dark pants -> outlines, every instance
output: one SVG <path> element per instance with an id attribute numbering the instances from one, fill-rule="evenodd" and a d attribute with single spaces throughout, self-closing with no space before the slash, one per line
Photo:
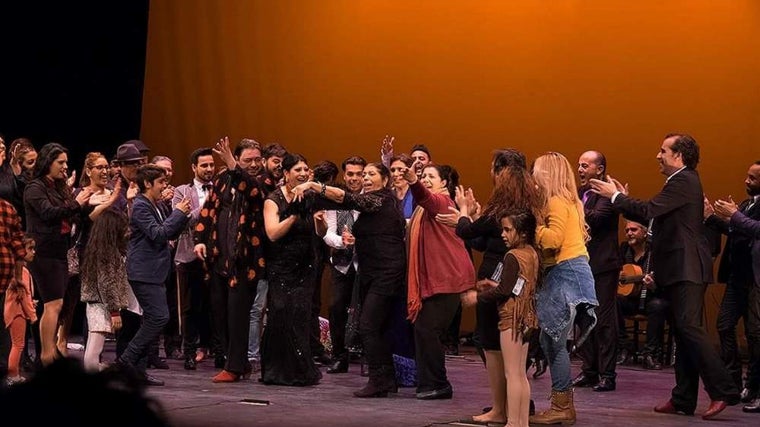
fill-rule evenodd
<path id="1" fill-rule="evenodd" d="M 209 287 L 204 280 L 204 270 L 202 261 L 197 260 L 189 263 L 181 263 L 176 265 L 177 282 L 179 293 L 179 307 L 181 323 L 181 334 L 184 342 L 183 353 L 186 358 L 194 358 L 197 349 L 201 341 L 208 341 L 210 325 L 209 306 Z"/>
<path id="2" fill-rule="evenodd" d="M 171 358 L 171 353 L 181 348 L 182 340 L 179 317 L 180 317 L 179 304 L 179 292 L 176 272 L 175 268 L 172 268 L 165 285 L 167 303 L 169 316 L 169 320 L 163 332 L 165 353 L 167 358 Z M 172 251 L 172 259 L 174 252 Z"/>
<path id="3" fill-rule="evenodd" d="M 749 293 L 753 283 L 739 283 L 729 280 L 720 307 L 716 322 L 717 330 L 719 334 L 721 347 L 721 357 L 738 389 L 743 388 L 742 377 L 742 364 L 737 342 L 736 329 L 739 320 L 743 317 L 745 325 L 745 333 L 751 354 L 757 342 L 749 336 L 748 324 Z M 747 374 L 748 378 L 756 377 L 758 373 L 753 373 L 750 366 Z"/>
<path id="4" fill-rule="evenodd" d="M 443 338 L 443 343 L 447 351 L 458 351 L 460 328 L 461 328 L 462 310 L 461 301 L 450 324 Z"/>
<path id="5" fill-rule="evenodd" d="M 354 284 L 356 277 L 356 272 L 352 265 L 346 275 L 331 267 L 332 297 L 329 313 L 330 326 L 333 360 L 343 359 L 347 361 L 349 356 L 345 341 L 346 327 L 348 316 L 348 311 L 351 301 Z"/>
<path id="6" fill-rule="evenodd" d="M 451 385 L 447 380 L 445 364 L 445 354 L 441 339 L 446 334 L 460 304 L 459 294 L 438 294 L 424 300 L 420 311 L 414 325 L 415 346 L 418 386 L 417 393 L 442 389 Z"/>
<path id="7" fill-rule="evenodd" d="M 117 332 L 116 343 L 116 358 L 120 357 L 124 352 L 132 339 L 139 329 L 142 320 L 142 316 L 125 309 L 121 309 L 120 314 L 122 321 L 122 328 Z"/>
<path id="8" fill-rule="evenodd" d="M 650 355 L 655 358 L 659 358 L 661 354 L 664 334 L 664 328 L 668 313 L 669 303 L 664 299 L 658 296 L 654 296 L 646 299 L 644 314 L 647 316 L 646 339 L 646 343 L 642 352 L 643 355 Z M 639 308 L 640 300 L 635 298 L 617 296 L 618 310 L 618 348 L 632 350 L 631 343 L 625 329 L 625 316 L 630 316 L 639 314 Z"/>
<path id="9" fill-rule="evenodd" d="M 760 389 L 760 284 L 755 284 L 749 292 L 747 317 L 745 319 L 745 327 L 747 338 L 749 342 L 749 361 L 746 388 L 755 389 Z"/>
<path id="10" fill-rule="evenodd" d="M 363 344 L 366 362 L 372 368 L 384 366 L 393 366 L 393 361 L 390 344 L 387 338 L 387 333 L 391 325 L 392 305 L 395 297 L 368 293 L 364 299 L 360 316 L 359 331 Z"/>
<path id="11" fill-rule="evenodd" d="M 666 297 L 671 305 L 672 320 L 676 346 L 676 355 L 675 368 L 676 384 L 672 391 L 671 400 L 678 409 L 691 412 L 695 410 L 698 396 L 699 379 L 701 375 L 705 389 L 712 400 L 727 401 L 731 403 L 738 402 L 739 392 L 726 367 L 711 344 L 702 320 L 706 285 L 689 282 L 676 282 L 665 289 Z"/>
<path id="12" fill-rule="evenodd" d="M 600 377 L 613 379 L 617 376 L 615 371 L 616 365 L 617 342 L 618 334 L 617 303 L 616 298 L 619 273 L 616 269 L 606 272 L 594 275 L 595 289 L 599 305 L 595 310 L 597 317 L 597 322 L 589 337 L 588 342 L 580 348 L 578 352 L 583 362 L 582 371 L 587 377 L 596 378 Z"/>
<path id="13" fill-rule="evenodd" d="M 216 273 L 212 273 L 210 292 L 212 311 L 212 328 L 216 345 L 215 354 L 226 356 L 227 360 L 224 369 L 235 374 L 243 374 L 248 363 L 247 356 L 250 320 L 250 312 L 256 293 L 257 281 L 249 282 L 239 282 L 233 287 L 229 287 L 229 279 Z"/>
<path id="14" fill-rule="evenodd" d="M 211 310 L 211 330 L 212 334 L 211 341 L 211 346 L 213 354 L 219 356 L 226 356 L 227 345 L 228 341 L 228 307 L 227 309 L 228 301 L 229 279 L 212 271 L 209 286 L 209 291 Z"/>
<path id="15" fill-rule="evenodd" d="M 119 359 L 138 368 L 142 365 L 149 355 L 151 344 L 158 339 L 169 319 L 169 315 L 166 300 L 166 291 L 164 285 L 130 280 L 130 285 L 143 311 L 142 322 L 137 332 Z"/>
<path id="16" fill-rule="evenodd" d="M 312 356 L 319 356 L 325 354 L 325 349 L 321 341 L 321 329 L 319 320 L 321 309 L 321 301 L 322 279 L 325 265 L 324 262 L 324 257 L 319 256 L 315 259 L 316 273 L 312 297 L 311 312 L 309 327 L 310 340 L 309 341 Z"/>

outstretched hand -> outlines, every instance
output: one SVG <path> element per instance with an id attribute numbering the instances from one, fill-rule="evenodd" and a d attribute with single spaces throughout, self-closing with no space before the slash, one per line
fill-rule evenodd
<path id="1" fill-rule="evenodd" d="M 738 207 L 730 195 L 729 196 L 727 201 L 721 200 L 717 200 L 714 204 L 714 208 L 715 214 L 724 219 L 730 219 L 733 214 L 738 211 Z"/>
<path id="2" fill-rule="evenodd" d="M 221 138 L 212 151 L 220 157 L 223 162 L 224 162 L 228 169 L 234 169 L 236 166 L 236 162 L 233 154 L 230 147 L 229 137 L 225 136 L 226 137 Z"/>
<path id="3" fill-rule="evenodd" d="M 381 152 L 383 155 L 387 155 L 393 152 L 393 143 L 395 139 L 395 137 L 387 135 L 386 135 L 382 141 Z"/>
<path id="4" fill-rule="evenodd" d="M 421 166 L 420 160 L 415 160 L 411 167 L 403 169 L 403 177 L 409 184 L 413 184 L 417 182 L 418 176 L 416 172 Z"/>
<path id="5" fill-rule="evenodd" d="M 628 184 L 623 185 L 617 180 L 608 175 L 606 180 L 593 179 L 592 177 L 589 181 L 592 191 L 604 197 L 608 198 L 612 198 L 612 197 L 616 191 L 621 193 L 624 195 L 628 195 Z"/>

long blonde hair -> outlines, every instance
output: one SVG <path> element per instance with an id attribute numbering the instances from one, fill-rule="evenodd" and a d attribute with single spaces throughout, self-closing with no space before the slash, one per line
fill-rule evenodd
<path id="1" fill-rule="evenodd" d="M 569 203 L 575 205 L 580 220 L 580 224 L 584 241 L 588 242 L 590 238 L 588 231 L 588 226 L 585 219 L 584 207 L 577 193 L 577 186 L 575 178 L 575 173 L 567 158 L 561 154 L 556 152 L 549 152 L 535 159 L 533 167 L 533 174 L 534 178 L 539 185 L 543 187 L 547 200 L 555 196 L 565 200 Z"/>

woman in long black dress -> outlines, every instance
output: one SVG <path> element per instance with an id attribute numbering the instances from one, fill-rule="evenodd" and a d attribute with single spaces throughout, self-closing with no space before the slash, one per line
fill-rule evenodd
<path id="1" fill-rule="evenodd" d="M 322 376 L 312 358 L 309 342 L 309 331 L 311 311 L 311 301 L 315 285 L 315 273 L 314 226 L 310 216 L 299 214 L 293 199 L 292 188 L 308 180 L 309 168 L 304 157 L 297 154 L 287 154 L 282 162 L 285 184 L 269 194 L 264 206 L 265 229 L 270 242 L 266 247 L 267 273 L 269 281 L 267 323 L 262 340 L 262 381 L 266 384 L 301 386 L 317 384 Z"/>
<path id="2" fill-rule="evenodd" d="M 391 326 L 393 302 L 405 287 L 406 261 L 404 237 L 405 223 L 395 195 L 388 187 L 391 172 L 381 163 L 370 163 L 364 168 L 363 177 L 364 193 L 355 194 L 316 182 L 308 182 L 295 187 L 293 191 L 297 198 L 303 198 L 305 192 L 310 190 L 321 195 L 322 200 L 318 202 L 319 208 L 342 210 L 358 210 L 360 214 L 352 229 L 359 266 L 359 279 L 365 296 L 360 317 L 359 330 L 370 372 L 368 384 L 353 394 L 357 397 L 386 397 L 388 393 L 397 391 L 393 361 L 390 345 L 385 337 Z M 332 205 L 328 201 L 337 202 Z"/>

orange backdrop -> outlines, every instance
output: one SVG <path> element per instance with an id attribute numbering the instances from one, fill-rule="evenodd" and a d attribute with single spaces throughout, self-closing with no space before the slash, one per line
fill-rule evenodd
<path id="1" fill-rule="evenodd" d="M 703 159 L 699 166 L 707 195 L 743 197 L 743 178 L 750 163 L 760 157 L 754 137 L 760 129 L 760 2 L 749 0 L 616 1 L 544 0 L 484 1 L 440 0 L 229 0 L 164 0 L 151 2 L 141 138 L 157 153 L 175 157 L 178 179 L 190 178 L 187 156 L 194 148 L 213 144 L 220 136 L 251 137 L 263 143 L 279 142 L 315 163 L 326 158 L 338 162 L 351 153 L 376 160 L 383 135 L 395 134 L 397 151 L 407 151 L 415 142 L 428 144 L 436 162 L 455 164 L 464 180 L 484 202 L 489 192 L 488 166 L 492 148 L 511 146 L 524 151 L 531 159 L 547 150 L 562 151 L 574 165 L 581 151 L 598 148 L 608 156 L 610 174 L 630 183 L 633 195 L 648 198 L 663 185 L 654 157 L 666 132 L 690 132 L 701 144 Z M 713 287 L 708 294 L 708 327 L 714 331 L 714 315 L 723 287 Z M 471 313 L 466 313 L 463 329 L 472 329 Z"/>

